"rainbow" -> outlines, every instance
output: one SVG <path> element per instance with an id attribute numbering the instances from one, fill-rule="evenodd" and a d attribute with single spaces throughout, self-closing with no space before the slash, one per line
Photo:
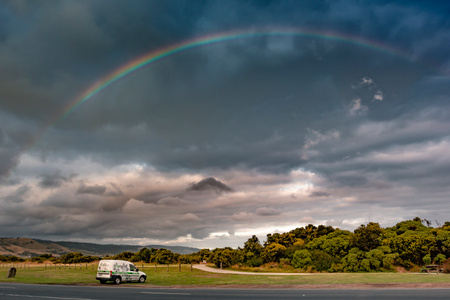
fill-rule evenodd
<path id="1" fill-rule="evenodd" d="M 317 31 L 294 28 L 265 28 L 261 29 L 253 29 L 225 32 L 199 37 L 170 45 L 148 53 L 128 62 L 102 78 L 90 86 L 77 97 L 70 101 L 55 115 L 44 125 L 32 141 L 22 149 L 24 153 L 31 148 L 40 140 L 47 130 L 60 120 L 104 89 L 137 70 L 170 56 L 193 49 L 209 45 L 228 42 L 234 40 L 270 36 L 284 36 L 307 37 L 327 40 L 344 42 L 367 48 L 369 48 L 401 57 L 410 61 L 414 61 L 408 54 L 400 50 L 376 41 L 369 40 L 359 37 L 351 36 L 329 31 Z"/>
<path id="2" fill-rule="evenodd" d="M 104 89 L 133 72 L 167 57 L 189 50 L 200 47 L 214 44 L 227 42 L 233 40 L 259 37 L 266 36 L 292 36 L 307 37 L 346 42 L 360 46 L 385 52 L 411 60 L 409 55 L 399 50 L 375 41 L 368 40 L 358 37 L 346 36 L 341 34 L 330 32 L 324 32 L 295 29 L 270 29 L 250 30 L 227 32 L 210 35 L 197 38 L 172 45 L 150 52 L 131 61 L 125 64 L 99 80 L 70 102 L 54 121 L 55 122 L 69 114 L 83 103 L 87 101 Z"/>

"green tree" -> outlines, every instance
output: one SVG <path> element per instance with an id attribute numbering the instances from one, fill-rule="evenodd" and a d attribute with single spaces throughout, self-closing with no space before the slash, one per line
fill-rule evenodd
<path id="1" fill-rule="evenodd" d="M 237 253 L 237 251 L 229 247 L 225 247 L 227 248 L 217 248 L 212 251 L 211 255 L 211 259 L 214 264 L 218 267 L 222 267 L 227 268 L 225 267 L 230 267 L 236 263 Z"/>
<path id="2" fill-rule="evenodd" d="M 383 265 L 383 261 L 385 257 L 385 254 L 381 249 L 377 248 L 378 249 L 373 249 L 368 252 L 365 254 L 366 258 L 369 263 L 369 268 L 367 271 L 371 270 L 376 271 L 380 271 Z"/>
<path id="3" fill-rule="evenodd" d="M 354 231 L 353 241 L 353 245 L 363 251 L 369 251 L 376 248 L 381 245 L 381 239 L 384 232 L 384 228 L 383 230 L 378 223 L 371 222 L 366 225 L 362 225 Z"/>
<path id="4" fill-rule="evenodd" d="M 170 251 L 170 250 L 162 248 L 163 249 L 158 249 L 153 257 L 154 262 L 158 263 L 159 264 L 168 264 L 173 263 L 177 261 L 177 255 Z"/>
<path id="5" fill-rule="evenodd" d="M 327 271 L 331 269 L 332 265 L 337 263 L 341 260 L 339 258 L 335 257 L 324 251 L 320 250 L 313 250 L 311 253 L 312 264 L 317 271 Z"/>
<path id="6" fill-rule="evenodd" d="M 427 265 L 431 264 L 432 259 L 431 258 L 430 254 L 428 254 L 424 256 L 422 260 L 423 260 L 424 264 Z"/>
<path id="7" fill-rule="evenodd" d="M 325 236 L 323 236 L 314 239 L 306 245 L 306 248 L 310 250 L 322 250 L 332 256 L 341 258 L 345 256 L 348 252 L 350 248 L 351 242 L 353 235 L 351 232 L 337 229 Z"/>
<path id="8" fill-rule="evenodd" d="M 124 260 L 129 261 L 134 255 L 134 253 L 129 251 L 125 251 L 125 252 L 120 253 L 114 256 L 113 255 L 113 259 L 118 260 Z"/>
<path id="9" fill-rule="evenodd" d="M 244 247 L 241 251 L 242 256 L 241 260 L 245 265 L 253 267 L 257 267 L 263 264 L 263 261 L 261 257 L 261 253 L 263 250 L 263 248 L 259 241 L 259 240 L 254 234 L 252 237 L 248 239 L 246 243 L 245 242 Z"/>
<path id="10" fill-rule="evenodd" d="M 301 249 L 303 250 L 296 250 L 294 254 L 291 262 L 294 267 L 304 269 L 312 265 L 312 257 L 311 253 L 307 250 L 305 249 Z"/>
<path id="11" fill-rule="evenodd" d="M 261 256 L 265 262 L 279 262 L 281 258 L 284 258 L 286 247 L 278 243 L 274 242 L 266 246 L 263 251 L 261 255 Z"/>
<path id="12" fill-rule="evenodd" d="M 391 270 L 394 268 L 396 261 L 398 257 L 398 254 L 396 253 L 388 253 L 390 254 L 385 254 L 385 256 L 383 259 L 383 268 L 385 268 L 387 270 Z"/>
<path id="13" fill-rule="evenodd" d="M 360 268 L 361 262 L 365 257 L 365 256 L 364 252 L 360 250 L 361 249 L 355 247 L 350 250 L 348 255 L 345 256 L 342 260 L 342 269 L 346 272 L 355 272 L 360 271 Z M 365 262 L 363 267 L 367 267 L 367 262 Z"/>
<path id="14" fill-rule="evenodd" d="M 436 246 L 436 253 L 441 253 L 448 257 L 450 256 L 450 226 L 448 227 L 444 227 L 437 229 L 432 230 L 431 233 L 435 236 Z"/>
<path id="15" fill-rule="evenodd" d="M 394 228 L 398 236 L 408 231 L 430 231 L 431 229 L 422 224 L 422 222 L 420 218 L 417 217 L 412 220 L 403 221 L 396 224 Z"/>
<path id="16" fill-rule="evenodd" d="M 71 252 L 73 253 L 68 253 L 63 255 L 57 260 L 53 263 L 62 263 L 66 264 L 77 263 L 86 263 L 94 261 L 99 259 L 98 257 L 88 256 L 84 256 L 82 253 L 78 252 Z"/>
<path id="17" fill-rule="evenodd" d="M 435 258 L 434 260 L 436 264 L 440 265 L 446 260 L 446 256 L 442 254 L 438 254 Z"/>
<path id="18" fill-rule="evenodd" d="M 0 255 L 0 261 L 5 262 L 24 262 L 25 260 L 19 257 L 12 255 Z"/>
<path id="19" fill-rule="evenodd" d="M 436 246 L 436 241 L 434 236 L 428 231 L 411 231 L 409 230 L 398 236 L 393 237 L 383 240 L 383 244 L 389 246 L 393 253 L 398 253 L 398 262 L 403 266 L 407 268 L 412 268 L 413 264 L 420 265 L 423 263 L 422 258 L 426 255 L 430 253 Z"/>

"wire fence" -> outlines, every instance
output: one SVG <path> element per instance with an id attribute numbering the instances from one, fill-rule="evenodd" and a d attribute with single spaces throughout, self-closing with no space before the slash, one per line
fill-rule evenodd
<path id="1" fill-rule="evenodd" d="M 22 269 L 27 269 L 42 268 L 45 270 L 62 270 L 66 269 L 83 270 L 97 270 L 98 266 L 98 262 L 90 263 L 82 263 L 64 264 L 56 263 L 58 264 L 48 263 L 38 263 L 20 262 L 10 263 L 0 262 L 0 269 L 7 269 L 11 268 Z M 153 271 L 164 270 L 168 272 L 175 269 L 181 272 L 182 266 L 190 268 L 190 272 L 194 269 L 192 264 L 162 264 L 140 263 L 135 263 L 136 267 L 137 267 L 142 271 L 146 270 L 149 271 Z"/>

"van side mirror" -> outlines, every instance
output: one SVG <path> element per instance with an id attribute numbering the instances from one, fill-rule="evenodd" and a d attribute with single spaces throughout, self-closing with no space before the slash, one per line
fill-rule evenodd
<path id="1" fill-rule="evenodd" d="M 136 268 L 136 272 L 139 272 L 139 270 L 140 269 Z"/>

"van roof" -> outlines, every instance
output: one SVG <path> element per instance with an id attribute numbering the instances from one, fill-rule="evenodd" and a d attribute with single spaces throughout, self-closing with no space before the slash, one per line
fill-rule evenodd
<path id="1" fill-rule="evenodd" d="M 123 260 L 102 260 L 99 262 L 118 262 L 131 263 L 131 262 Z"/>

